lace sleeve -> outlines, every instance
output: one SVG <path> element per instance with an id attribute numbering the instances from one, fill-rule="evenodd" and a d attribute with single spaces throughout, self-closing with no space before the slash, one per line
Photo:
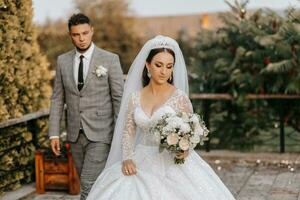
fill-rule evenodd
<path id="1" fill-rule="evenodd" d="M 131 159 L 133 155 L 133 149 L 135 137 L 136 128 L 136 124 L 135 124 L 133 115 L 134 111 L 135 104 L 134 101 L 134 94 L 133 94 L 130 99 L 128 105 L 127 117 L 126 117 L 124 129 L 122 139 L 123 160 Z"/>
<path id="2" fill-rule="evenodd" d="M 193 108 L 191 102 L 189 98 L 186 94 L 181 94 L 177 99 L 176 106 L 178 110 L 179 111 L 189 113 L 193 113 Z"/>

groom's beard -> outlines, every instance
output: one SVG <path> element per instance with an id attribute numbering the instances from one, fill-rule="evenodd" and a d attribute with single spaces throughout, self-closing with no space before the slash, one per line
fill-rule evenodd
<path id="1" fill-rule="evenodd" d="M 87 48 L 83 49 L 80 48 L 76 46 L 77 51 L 82 52 L 83 52 L 87 51 L 90 47 L 92 43 L 92 41 Z"/>

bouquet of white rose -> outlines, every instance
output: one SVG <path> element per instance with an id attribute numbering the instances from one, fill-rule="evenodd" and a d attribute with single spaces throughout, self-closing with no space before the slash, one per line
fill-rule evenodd
<path id="1" fill-rule="evenodd" d="M 172 153 L 177 154 L 181 152 L 187 151 L 194 148 L 198 144 L 203 145 L 204 141 L 208 139 L 207 137 L 209 130 L 207 129 L 203 120 L 199 115 L 195 113 L 193 114 L 182 112 L 172 114 L 170 113 L 161 116 L 163 117 L 157 121 L 150 127 L 150 132 L 160 138 L 160 142 L 159 151 L 161 152 L 165 149 Z M 174 159 L 175 164 L 183 164 L 185 160 L 182 158 L 178 158 L 175 154 Z"/>

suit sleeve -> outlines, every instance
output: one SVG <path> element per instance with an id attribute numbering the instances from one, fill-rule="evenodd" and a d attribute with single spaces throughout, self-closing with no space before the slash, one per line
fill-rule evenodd
<path id="1" fill-rule="evenodd" d="M 53 138 L 53 136 L 59 136 L 60 130 L 60 122 L 62 117 L 64 105 L 64 90 L 61 71 L 61 66 L 59 60 L 60 60 L 58 57 L 57 61 L 57 65 L 54 83 L 53 93 L 51 99 L 50 115 L 49 120 L 49 134 L 48 132 L 49 137 Z"/>
<path id="2" fill-rule="evenodd" d="M 124 82 L 122 69 L 120 63 L 119 58 L 117 55 L 113 57 L 111 66 L 108 71 L 110 88 L 112 101 L 114 114 L 114 121 L 116 122 L 117 117 L 119 112 L 121 102 L 123 91 Z"/>

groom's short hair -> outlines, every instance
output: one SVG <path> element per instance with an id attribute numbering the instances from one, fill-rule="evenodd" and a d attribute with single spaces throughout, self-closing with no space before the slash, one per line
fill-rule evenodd
<path id="1" fill-rule="evenodd" d="M 78 14 L 74 14 L 69 18 L 68 23 L 69 32 L 71 29 L 71 27 L 76 25 L 83 24 L 87 24 L 91 25 L 90 19 L 85 15 L 81 13 L 76 13 Z"/>

